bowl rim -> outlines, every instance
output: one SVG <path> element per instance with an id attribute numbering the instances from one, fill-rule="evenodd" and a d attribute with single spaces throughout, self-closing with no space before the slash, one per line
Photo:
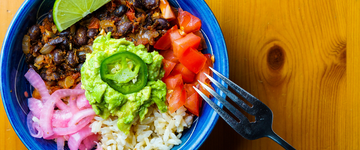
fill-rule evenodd
<path id="1" fill-rule="evenodd" d="M 29 148 L 33 147 L 28 143 L 24 141 L 25 139 L 19 132 L 19 127 L 16 126 L 14 118 L 10 115 L 9 110 L 10 109 L 7 105 L 6 98 L 9 98 L 3 93 L 12 91 L 8 88 L 4 88 L 4 85 L 8 85 L 6 81 L 7 77 L 3 75 L 3 71 L 8 71 L 8 68 L 3 69 L 3 66 L 7 64 L 7 58 L 5 56 L 5 47 L 9 47 L 12 43 L 8 41 L 13 38 L 7 38 L 12 36 L 11 33 L 12 30 L 16 30 L 15 27 L 18 23 L 17 21 L 21 16 L 22 12 L 30 9 L 29 7 L 37 1 L 34 0 L 25 0 L 18 9 L 8 27 L 6 34 L 5 33 L 3 44 L 1 48 L 0 57 L 0 82 L 2 82 L 0 88 L 2 101 L 4 109 L 6 113 L 8 119 L 11 125 L 18 137 L 24 145 Z M 224 38 L 223 33 L 217 20 L 215 16 L 212 11 L 208 5 L 204 0 L 197 1 L 210 13 L 211 18 L 214 22 L 215 29 L 211 29 L 221 31 L 216 34 L 218 39 L 220 43 L 222 43 L 221 47 L 224 48 L 225 53 L 224 57 L 225 63 L 223 74 L 225 77 L 229 77 L 229 64 L 226 43 Z M 213 113 L 209 116 L 212 122 L 205 127 L 209 132 L 204 132 L 195 140 L 191 146 L 191 149 L 198 149 L 205 141 L 211 133 L 217 122 L 219 117 L 219 116 L 212 108 Z M 215 99 L 215 103 L 221 107 L 223 107 L 221 103 Z M 5 87 L 10 87 L 9 85 Z"/>
<path id="2" fill-rule="evenodd" d="M 7 82 L 2 82 L 7 78 L 2 75 L 3 70 L 2 66 L 4 66 L 4 63 L 8 63 L 6 62 L 8 61 L 5 62 L 4 59 L 6 60 L 8 59 L 4 57 L 5 53 L 5 47 L 10 47 L 9 38 L 6 37 L 9 37 L 10 35 L 12 30 L 17 30 L 13 28 L 16 26 L 16 22 L 19 18 L 20 17 L 20 13 L 27 9 L 32 3 L 29 3 L 32 2 L 34 3 L 35 1 L 30 0 L 26 0 L 20 5 L 19 9 L 16 12 L 12 20 L 9 25 L 6 33 L 4 37 L 3 43 L 1 48 L 0 57 L 0 82 L 2 83 L 0 87 L 2 103 L 7 117 L 13 129 L 22 143 L 24 144 L 26 148 L 30 148 L 31 147 L 28 143 L 24 141 L 24 137 L 19 133 L 19 127 L 18 127 L 14 125 L 14 121 L 9 112 L 9 109 L 6 104 L 7 104 L 5 99 L 7 98 L 4 93 L 11 90 L 4 89 L 4 84 L 7 85 Z M 8 67 L 7 69 L 5 71 L 8 71 Z"/>

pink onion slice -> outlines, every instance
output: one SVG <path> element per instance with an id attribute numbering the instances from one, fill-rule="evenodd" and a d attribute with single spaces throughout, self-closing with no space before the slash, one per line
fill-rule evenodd
<path id="1" fill-rule="evenodd" d="M 43 105 L 42 101 L 35 98 L 28 98 L 28 106 L 30 110 L 33 114 L 35 116 L 38 118 L 40 118 L 41 111 L 43 107 Z"/>
<path id="2" fill-rule="evenodd" d="M 50 138 L 54 133 L 52 129 L 52 127 L 51 123 L 54 111 L 55 105 L 56 102 L 60 100 L 61 100 L 59 96 L 55 93 L 51 95 L 49 99 L 45 102 L 44 107 L 40 116 L 40 125 L 44 132 L 43 138 L 46 139 L 50 139 Z"/>
<path id="3" fill-rule="evenodd" d="M 85 146 L 86 149 L 91 149 L 96 145 L 96 141 L 97 143 L 99 139 L 98 140 L 98 135 L 94 134 L 92 135 L 91 135 L 84 139 L 82 142 Z"/>
<path id="4" fill-rule="evenodd" d="M 40 118 L 40 125 L 42 128 L 44 132 L 43 138 L 45 139 L 49 139 L 54 133 L 54 132 L 52 129 L 51 120 L 53 116 L 55 105 L 58 101 L 61 101 L 61 98 L 73 95 L 78 95 L 84 93 L 84 90 L 78 89 L 61 89 L 54 92 L 45 103 Z"/>
<path id="5" fill-rule="evenodd" d="M 72 95 L 71 97 L 70 95 L 68 106 L 69 104 L 70 111 L 74 113 L 74 114 L 79 111 L 79 109 L 76 105 L 76 100 L 77 100 L 76 96 Z"/>
<path id="6" fill-rule="evenodd" d="M 73 116 L 73 113 L 68 110 L 55 110 L 54 114 L 53 115 L 52 122 L 52 126 L 55 127 L 66 127 L 68 123 Z"/>
<path id="7" fill-rule="evenodd" d="M 78 150 L 79 147 L 82 141 L 82 140 L 91 135 L 95 133 L 93 133 L 91 132 L 91 128 L 89 126 L 82 128 L 80 131 L 70 136 L 68 143 L 68 145 L 70 149 L 71 150 Z"/>
<path id="8" fill-rule="evenodd" d="M 81 82 L 75 86 L 74 89 L 81 89 L 82 82 L 81 84 Z"/>
<path id="9" fill-rule="evenodd" d="M 43 133 L 38 123 L 33 121 L 32 119 L 34 116 L 32 112 L 30 111 L 28 115 L 27 116 L 27 126 L 31 136 L 35 137 L 36 138 L 41 138 L 43 135 Z"/>
<path id="10" fill-rule="evenodd" d="M 66 110 L 70 108 L 61 100 L 62 101 L 58 101 L 56 104 L 56 107 L 62 110 Z"/>
<path id="11" fill-rule="evenodd" d="M 34 69 L 30 68 L 25 75 L 24 75 L 27 80 L 28 80 L 31 85 L 37 89 L 40 94 L 40 97 L 41 95 L 42 99 L 44 99 L 48 98 L 50 95 L 44 81 L 43 81 L 41 77 Z"/>
<path id="12" fill-rule="evenodd" d="M 74 95 L 75 96 L 85 93 L 85 90 L 81 89 L 61 89 L 57 90 L 50 96 L 57 95 L 57 97 L 63 98 L 66 97 Z"/>
<path id="13" fill-rule="evenodd" d="M 87 150 L 85 145 L 82 143 L 81 143 L 78 149 L 81 150 Z"/>
<path id="14" fill-rule="evenodd" d="M 94 117 L 95 116 L 91 116 L 87 117 L 80 121 L 79 122 L 78 124 L 74 126 L 70 126 L 63 128 L 53 128 L 54 133 L 58 135 L 64 135 L 73 134 L 77 132 L 89 124 L 90 122 Z"/>
<path id="15" fill-rule="evenodd" d="M 64 150 L 65 143 L 65 139 L 62 137 L 58 137 L 56 140 L 57 146 L 57 150 Z"/>
<path id="16" fill-rule="evenodd" d="M 88 108 L 88 109 L 81 110 L 75 114 L 74 115 L 68 123 L 68 126 L 72 126 L 76 125 L 79 121 L 86 117 L 90 116 L 94 116 L 95 114 L 95 113 L 92 108 Z"/>
<path id="17" fill-rule="evenodd" d="M 91 108 L 92 107 L 89 103 L 89 102 L 86 98 L 85 94 L 80 95 L 78 96 L 76 101 L 77 105 L 77 106 L 79 109 L 86 108 Z"/>

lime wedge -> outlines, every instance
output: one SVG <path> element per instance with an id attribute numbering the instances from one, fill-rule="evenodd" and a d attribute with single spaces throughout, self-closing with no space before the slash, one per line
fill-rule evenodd
<path id="1" fill-rule="evenodd" d="M 56 26 L 59 32 L 60 32 L 66 29 L 80 20 L 87 15 L 96 10 L 105 4 L 111 1 L 112 0 L 56 0 L 53 7 L 53 19 Z"/>

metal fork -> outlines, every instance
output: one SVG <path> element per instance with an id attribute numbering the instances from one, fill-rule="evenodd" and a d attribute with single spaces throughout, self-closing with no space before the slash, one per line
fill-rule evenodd
<path id="1" fill-rule="evenodd" d="M 199 81 L 198 82 L 217 99 L 232 113 L 241 121 L 239 122 L 237 121 L 217 105 L 206 96 L 201 91 L 194 87 L 193 87 L 199 94 L 219 115 L 239 134 L 248 140 L 252 140 L 264 137 L 267 137 L 278 143 L 280 145 L 287 150 L 295 150 L 295 148 L 293 147 L 275 133 L 272 129 L 273 114 L 269 107 L 268 107 L 263 103 L 255 97 L 231 81 L 212 68 L 209 67 L 213 72 L 227 84 L 231 87 L 245 99 L 254 106 L 251 107 L 243 101 L 232 93 L 226 88 L 210 76 L 208 74 L 204 73 L 210 80 L 215 85 L 231 99 L 241 108 L 246 112 L 251 115 L 255 116 L 255 122 L 251 122 L 237 109 L 222 97 L 209 87 L 203 83 Z"/>

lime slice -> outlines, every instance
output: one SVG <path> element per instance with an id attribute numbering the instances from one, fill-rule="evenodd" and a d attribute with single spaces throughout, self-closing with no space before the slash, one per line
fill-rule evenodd
<path id="1" fill-rule="evenodd" d="M 80 20 L 87 15 L 96 10 L 105 4 L 111 1 L 112 0 L 56 0 L 54 5 L 53 8 L 53 19 L 56 26 L 59 32 L 60 32 L 66 29 Z"/>

